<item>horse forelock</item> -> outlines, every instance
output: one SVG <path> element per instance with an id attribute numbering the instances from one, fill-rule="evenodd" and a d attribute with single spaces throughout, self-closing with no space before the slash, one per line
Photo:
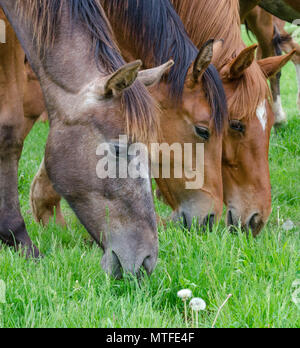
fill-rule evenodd
<path id="1" fill-rule="evenodd" d="M 41 0 L 17 0 L 17 7 L 20 14 L 26 22 L 30 24 L 33 30 L 33 39 L 37 48 L 41 56 L 54 44 L 62 16 L 64 5 L 69 10 L 69 21 L 71 26 L 79 25 L 86 30 L 92 41 L 96 61 L 99 71 L 109 74 L 115 71 L 125 64 L 125 63 L 115 42 L 112 30 L 99 0 L 53 0 L 49 1 Z M 121 102 L 126 116 L 128 134 L 133 138 L 141 141 L 148 142 L 156 138 L 158 126 L 158 122 L 157 108 L 156 104 L 142 84 L 137 81 L 130 88 L 123 93 Z"/>
<path id="2" fill-rule="evenodd" d="M 222 132 L 224 125 L 228 118 L 228 109 L 226 96 L 224 88 L 218 72 L 215 67 L 211 64 L 205 72 L 202 79 L 203 87 L 205 91 L 212 113 L 215 124 L 215 127 L 218 134 Z"/>
<path id="3" fill-rule="evenodd" d="M 191 39 L 200 48 L 206 41 L 212 38 L 225 40 L 223 46 L 219 53 L 214 55 L 214 64 L 219 71 L 242 51 L 246 47 L 242 40 L 240 28 L 241 27 L 239 7 L 239 0 L 213 0 L 207 1 L 191 0 L 187 1 L 177 0 L 171 0 L 177 12 L 185 24 L 185 27 Z M 243 119 L 248 119 L 256 116 L 256 109 L 263 101 L 270 98 L 270 93 L 266 78 L 256 61 L 245 71 L 243 76 L 238 80 L 235 90 L 228 99 L 228 107 L 230 115 Z"/>

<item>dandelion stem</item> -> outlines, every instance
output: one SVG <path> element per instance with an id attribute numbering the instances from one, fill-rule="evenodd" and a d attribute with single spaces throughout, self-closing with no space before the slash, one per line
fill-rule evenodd
<path id="1" fill-rule="evenodd" d="M 215 319 L 213 323 L 212 328 L 215 328 L 216 323 L 219 316 L 223 308 L 229 300 L 233 295 L 231 294 L 229 294 L 227 298 L 221 306 L 218 311 Z"/>
<path id="2" fill-rule="evenodd" d="M 186 302 L 188 301 L 184 300 L 184 304 L 185 316 L 185 321 L 186 327 L 188 327 L 187 314 L 187 303 Z"/>
<path id="3" fill-rule="evenodd" d="M 4 319 L 3 310 L 0 304 L 0 328 L 4 328 Z"/>
<path id="4" fill-rule="evenodd" d="M 199 313 L 200 312 L 196 311 L 196 328 L 199 328 L 199 322 L 198 317 L 199 319 Z"/>
<path id="5" fill-rule="evenodd" d="M 192 311 L 192 328 L 194 328 L 194 312 L 192 309 L 191 313 Z"/>

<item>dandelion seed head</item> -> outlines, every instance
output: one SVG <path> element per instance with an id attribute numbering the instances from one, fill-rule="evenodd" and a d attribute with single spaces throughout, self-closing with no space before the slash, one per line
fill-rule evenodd
<path id="1" fill-rule="evenodd" d="M 184 290 L 180 290 L 177 294 L 177 296 L 183 300 L 184 301 L 190 298 L 191 298 L 192 294 L 192 291 L 188 289 L 182 289 Z"/>
<path id="2" fill-rule="evenodd" d="M 202 311 L 204 311 L 206 308 L 206 304 L 204 300 L 200 298 L 193 298 L 190 302 L 190 306 L 192 310 L 197 312 Z"/>

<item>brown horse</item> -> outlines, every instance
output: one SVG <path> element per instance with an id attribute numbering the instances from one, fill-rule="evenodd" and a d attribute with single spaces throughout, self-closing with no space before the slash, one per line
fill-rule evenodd
<path id="1" fill-rule="evenodd" d="M 266 11 L 283 20 L 291 23 L 296 20 L 300 18 L 300 4 L 298 0 L 240 0 L 241 15 L 242 21 L 246 18 L 247 14 L 252 10 L 258 5 Z"/>
<path id="2" fill-rule="evenodd" d="M 36 258 L 39 254 L 37 248 L 33 246 L 25 228 L 25 224 L 20 211 L 20 207 L 18 195 L 18 164 L 21 154 L 25 135 L 29 127 L 24 116 L 23 104 L 24 78 L 24 54 L 14 32 L 8 22 L 1 8 L 0 9 L 0 19 L 5 25 L 5 43 L 0 43 L 0 239 L 10 245 L 20 245 L 28 247 L 27 254 L 33 254 Z"/>
<path id="3" fill-rule="evenodd" d="M 102 9 L 97 1 L 91 0 L 88 7 L 85 1 L 78 0 L 42 2 L 35 0 L 0 0 L 0 4 L 13 27 L 26 53 L 28 60 L 41 84 L 50 121 L 50 133 L 46 149 L 45 164 L 49 176 L 57 192 L 65 198 L 94 239 L 104 250 L 102 264 L 105 270 L 116 276 L 121 276 L 121 269 L 136 274 L 143 265 L 147 272 L 151 273 L 155 265 L 157 256 L 157 230 L 150 183 L 150 179 L 98 179 L 96 172 L 98 159 L 95 151 L 101 143 L 111 143 L 113 148 L 115 139 L 126 131 L 131 139 L 137 139 L 148 142 L 155 136 L 158 125 L 156 105 L 142 84 L 137 79 L 148 85 L 158 81 L 168 65 L 139 75 L 140 61 L 126 65 L 113 41 L 111 31 Z M 17 165 L 21 152 L 24 131 L 20 120 L 23 116 L 23 100 L 24 56 L 21 51 L 17 52 L 12 40 L 3 50 L 6 55 L 1 61 L 5 74 L 12 69 L 12 76 L 0 84 L 5 91 L 11 89 L 11 94 L 1 98 L 1 118 L 0 129 L 1 151 L 0 181 L 1 203 L 0 236 L 3 241 L 11 245 L 26 247 L 32 252 L 33 247 L 26 230 L 19 208 L 17 188 Z M 15 59 L 19 60 L 19 71 L 20 81 L 15 78 Z M 35 247 L 33 251 L 34 257 L 39 254 Z M 10 98 L 18 98 L 14 103 L 10 103 Z"/>
<path id="4" fill-rule="evenodd" d="M 259 56 L 264 58 L 278 55 L 282 55 L 282 51 L 288 53 L 296 49 L 296 53 L 292 59 L 293 63 L 295 64 L 298 83 L 298 98 L 297 102 L 300 110 L 300 47 L 285 30 L 285 22 L 273 16 L 259 7 L 257 7 L 250 11 L 246 17 L 245 22 L 248 27 L 256 37 L 260 45 L 260 51 Z M 275 77 L 271 79 L 271 86 L 274 103 L 274 111 L 277 124 L 281 124 L 287 120 L 281 104 L 280 89 L 280 79 L 281 75 L 279 72 Z"/>
<path id="5" fill-rule="evenodd" d="M 175 179 L 174 170 L 176 166 L 175 156 L 171 155 L 171 178 L 158 177 L 156 181 L 168 204 L 174 209 L 174 220 L 182 220 L 187 228 L 191 228 L 194 218 L 198 224 L 211 227 L 213 223 L 222 213 L 222 184 L 221 167 L 222 145 L 222 130 L 227 118 L 226 99 L 222 84 L 214 67 L 210 65 L 213 55 L 213 48 L 217 50 L 221 44 L 210 41 L 198 51 L 189 39 L 179 18 L 169 1 L 139 1 L 138 7 L 135 0 L 127 2 L 123 1 L 102 1 L 107 12 L 123 52 L 128 59 L 140 57 L 148 68 L 172 57 L 176 63 L 166 78 L 153 93 L 160 104 L 162 112 L 161 119 L 161 134 L 160 145 L 165 143 L 171 146 L 176 143 L 182 146 L 187 143 L 192 145 L 194 150 L 198 144 L 205 144 L 205 176 L 204 185 L 197 189 L 186 189 L 186 184 L 192 180 L 185 177 Z M 50 207 L 49 200 L 43 193 L 43 180 L 45 186 L 50 187 L 45 178 L 45 171 L 41 166 L 41 171 L 34 180 L 31 192 L 31 201 L 34 208 L 39 206 Z M 47 222 L 52 213 L 49 208 L 44 214 L 40 214 L 41 209 L 34 209 L 34 213 L 38 218 Z M 196 151 L 193 151 L 194 161 L 196 164 Z M 140 30 L 139 25 L 144 27 Z M 158 157 L 157 162 L 162 159 Z M 156 164 L 162 166 L 161 162 Z M 158 36 L 161 40 L 157 41 Z"/>
<path id="6" fill-rule="evenodd" d="M 246 48 L 241 38 L 239 4 L 238 0 L 212 0 L 208 2 L 203 0 L 192 0 L 188 1 L 172 0 L 174 5 L 184 24 L 193 42 L 199 47 L 209 38 L 213 37 L 224 40 L 223 49 L 215 56 L 213 61 L 220 72 L 227 96 L 229 109 L 229 128 L 223 138 L 223 177 L 224 201 L 228 208 L 228 224 L 237 226 L 240 222 L 244 228 L 251 229 L 255 236 L 259 233 L 267 221 L 271 211 L 271 190 L 268 157 L 270 132 L 274 121 L 274 117 L 269 102 L 269 90 L 265 75 L 272 75 L 292 57 L 289 56 L 263 60 L 258 63 L 254 60 L 256 45 Z"/>

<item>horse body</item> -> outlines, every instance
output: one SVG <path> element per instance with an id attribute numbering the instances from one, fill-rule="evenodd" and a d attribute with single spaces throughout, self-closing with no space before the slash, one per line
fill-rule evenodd
<path id="1" fill-rule="evenodd" d="M 281 52 L 289 53 L 296 49 L 296 53 L 293 57 L 292 60 L 295 65 L 298 82 L 298 105 L 300 110 L 300 47 L 285 30 L 285 22 L 265 11 L 259 7 L 257 7 L 248 13 L 245 19 L 246 24 L 259 41 L 260 49 L 259 56 L 264 58 L 283 54 Z M 287 120 L 286 115 L 283 110 L 281 103 L 280 90 L 280 81 L 281 73 L 278 73 L 275 77 L 271 78 L 271 86 L 274 103 L 274 111 L 276 119 L 276 123 L 278 125 Z"/>
<path id="2" fill-rule="evenodd" d="M 66 199 L 90 234 L 104 250 L 102 264 L 105 270 L 116 276 L 120 276 L 121 267 L 126 271 L 137 273 L 142 265 L 150 274 L 155 265 L 157 256 L 157 236 L 156 221 L 150 185 L 150 178 L 137 180 L 129 179 L 124 181 L 117 179 L 99 180 L 96 174 L 97 162 L 96 150 L 100 143 L 113 142 L 119 135 L 131 129 L 130 136 L 146 141 L 155 135 L 157 127 L 157 110 L 155 104 L 141 83 L 137 81 L 141 61 L 125 65 L 112 39 L 112 34 L 102 9 L 96 1 L 86 7 L 82 0 L 54 1 L 41 3 L 35 0 L 24 2 L 20 0 L 1 0 L 0 4 L 17 34 L 31 65 L 41 84 L 50 121 L 50 129 L 45 158 L 45 166 L 56 191 Z M 1 126 L 1 138 L 6 148 L 11 149 L 11 128 L 7 125 Z M 32 248 L 29 238 L 23 242 L 18 236 L 17 231 L 12 230 L 17 245 L 21 243 Z M 17 187 L 17 174 L 14 181 L 2 182 L 3 187 Z M 24 56 L 20 55 L 20 77 L 24 79 Z M 19 113 L 23 115 L 23 100 L 21 96 Z M 156 69 L 152 74 L 162 75 L 163 71 Z M 13 155 L 18 158 L 21 150 L 19 141 L 18 153 Z M 5 235 L 1 229 L 1 238 L 7 242 Z M 10 111 L 7 116 L 10 120 L 14 113 Z M 7 204 L 10 199 L 4 199 L 1 204 Z M 18 97 L 23 95 L 23 90 L 18 92 Z"/>

